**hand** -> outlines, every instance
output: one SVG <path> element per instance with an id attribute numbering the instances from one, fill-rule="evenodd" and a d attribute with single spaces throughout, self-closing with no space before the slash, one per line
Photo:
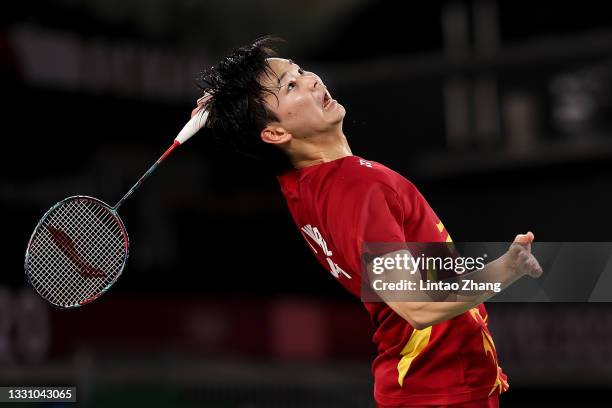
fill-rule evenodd
<path id="1" fill-rule="evenodd" d="M 526 234 L 521 234 L 517 235 L 506 254 L 503 255 L 504 261 L 507 267 L 520 276 L 524 275 L 528 275 L 532 277 L 537 278 L 541 276 L 543 272 L 538 260 L 531 253 L 531 244 L 534 239 L 534 235 L 531 231 Z"/>
<path id="2" fill-rule="evenodd" d="M 204 109 L 206 105 L 210 100 L 213 96 L 205 92 L 203 96 L 198 99 L 196 103 L 196 107 L 192 110 L 191 115 L 192 118 L 197 114 L 203 109 Z"/>

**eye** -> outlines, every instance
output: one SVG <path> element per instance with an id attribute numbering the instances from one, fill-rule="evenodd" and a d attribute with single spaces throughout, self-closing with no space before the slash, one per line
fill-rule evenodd
<path id="1" fill-rule="evenodd" d="M 304 71 L 301 67 L 300 69 L 299 67 L 298 72 L 300 75 L 304 75 Z"/>
<path id="2" fill-rule="evenodd" d="M 289 91 L 293 89 L 296 85 L 296 81 L 290 81 L 287 85 L 287 90 Z"/>

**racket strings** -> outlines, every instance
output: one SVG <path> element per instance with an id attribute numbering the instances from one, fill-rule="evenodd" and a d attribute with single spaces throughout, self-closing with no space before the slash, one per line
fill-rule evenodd
<path id="1" fill-rule="evenodd" d="M 103 274 L 96 275 L 88 273 L 87 268 L 94 268 L 98 262 L 103 270 L 108 270 L 110 265 L 107 259 L 97 259 L 93 257 L 97 248 L 101 248 L 109 238 L 108 229 L 99 227 L 104 225 L 97 221 L 96 216 L 101 222 L 108 221 L 99 216 L 104 214 L 100 209 L 93 211 L 86 205 L 75 206 L 73 202 L 56 211 L 45 226 L 48 232 L 59 230 L 62 234 L 58 236 L 51 234 L 52 242 L 46 242 L 46 254 L 53 257 L 53 271 L 64 269 L 69 272 L 63 276 L 55 273 L 51 274 L 47 273 L 41 283 L 46 284 L 47 293 L 51 288 L 62 289 L 64 295 L 73 295 L 64 298 L 66 302 L 71 303 L 83 294 L 87 294 L 103 283 Z M 58 283 L 63 284 L 63 288 L 58 288 Z"/>
<path id="2" fill-rule="evenodd" d="M 45 217 L 37 229 L 30 245 L 28 256 L 28 272 L 30 280 L 38 292 L 46 299 L 57 306 L 64 307 L 76 306 L 98 295 L 113 282 L 121 272 L 127 256 L 127 238 L 118 218 L 105 206 L 93 200 L 82 197 L 62 202 Z"/>
<path id="3" fill-rule="evenodd" d="M 78 271 L 78 264 L 72 263 L 62 248 L 69 246 L 69 241 L 61 236 L 54 236 L 52 228 L 56 228 L 61 232 L 70 231 L 67 236 L 73 235 L 79 243 L 78 236 L 83 235 L 79 228 L 75 230 L 70 219 L 64 219 L 67 213 L 66 209 L 59 208 L 48 220 L 40 231 L 40 240 L 32 246 L 31 263 L 32 267 L 30 270 L 31 278 L 37 288 L 45 295 L 51 298 L 57 297 L 58 291 L 62 289 L 63 302 L 68 303 L 72 300 L 66 294 L 73 294 L 83 290 L 83 281 L 77 288 L 78 282 L 73 274 Z M 45 271 L 39 271 L 36 267 L 37 261 L 48 260 L 48 265 Z M 73 252 L 77 253 L 85 253 L 77 245 Z M 40 250 L 40 257 L 36 255 L 36 250 Z M 56 273 L 63 268 L 64 274 Z"/>

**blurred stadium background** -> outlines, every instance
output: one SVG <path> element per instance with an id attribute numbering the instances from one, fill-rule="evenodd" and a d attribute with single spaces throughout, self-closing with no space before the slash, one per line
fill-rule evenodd
<path id="1" fill-rule="evenodd" d="M 530 228 L 540 241 L 610 241 L 612 190 L 612 18 L 598 2 L 444 1 L 406 3 L 368 0 L 248 1 L 224 0 L 58 0 L 7 3 L 3 8 L 0 32 L 3 155 L 0 165 L 0 207 L 5 217 L 1 245 L 4 257 L 0 291 L 0 385 L 76 385 L 81 406 L 332 407 L 373 407 L 369 366 L 374 353 L 370 340 L 372 330 L 366 312 L 315 261 L 291 222 L 275 180 L 250 161 L 219 151 L 210 141 L 197 137 L 170 159 L 121 211 L 133 244 L 128 268 L 110 292 L 81 310 L 57 311 L 40 302 L 23 280 L 23 254 L 31 231 L 46 207 L 71 194 L 87 194 L 114 203 L 161 152 L 188 117 L 198 93 L 192 78 L 230 49 L 268 33 L 287 38 L 286 55 L 323 77 L 335 98 L 348 109 L 344 127 L 355 154 L 384 163 L 415 181 L 456 241 L 505 241 Z M 512 389 L 501 399 L 503 407 L 604 407 L 612 385 L 612 305 L 600 303 L 532 304 L 489 303 L 491 328 Z"/>

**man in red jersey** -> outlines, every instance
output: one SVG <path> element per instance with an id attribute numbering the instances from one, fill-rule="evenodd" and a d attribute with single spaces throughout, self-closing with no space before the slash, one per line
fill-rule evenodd
<path id="1" fill-rule="evenodd" d="M 360 297 L 362 275 L 361 253 L 364 242 L 450 242 L 450 237 L 440 220 L 414 185 L 397 173 L 378 163 L 353 155 L 342 129 L 345 110 L 331 95 L 321 79 L 316 74 L 304 70 L 292 60 L 277 57 L 265 38 L 251 45 L 237 49 L 216 66 L 202 73 L 199 84 L 206 93 L 192 114 L 206 108 L 210 112 L 206 129 L 238 150 L 269 162 L 280 157 L 287 159 L 292 167 L 277 177 L 290 212 L 300 232 L 318 260 L 348 291 Z M 499 366 L 494 344 L 487 328 L 488 317 L 483 302 L 493 295 L 490 291 L 472 294 L 455 293 L 452 302 L 363 302 L 377 328 L 373 338 L 379 351 L 372 368 L 375 380 L 374 396 L 378 407 L 498 407 L 498 395 L 508 388 L 506 377 Z M 492 281 L 500 282 L 504 288 L 525 274 L 538 277 L 543 271 L 529 250 L 534 234 L 518 235 L 506 254 L 483 267 L 481 272 Z"/>

